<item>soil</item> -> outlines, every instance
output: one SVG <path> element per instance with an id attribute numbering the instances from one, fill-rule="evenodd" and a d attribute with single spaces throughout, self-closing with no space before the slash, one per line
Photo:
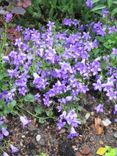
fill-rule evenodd
<path id="1" fill-rule="evenodd" d="M 23 129 L 21 124 L 18 118 L 13 117 L 8 119 L 8 129 L 10 130 L 10 134 L 6 142 L 11 142 L 20 149 L 20 153 L 13 155 L 13 154 L 10 156 L 39 156 L 40 153 L 43 152 L 48 154 L 48 156 L 96 156 L 96 152 L 98 148 L 107 145 L 114 147 L 117 147 L 117 134 L 117 124 L 113 122 L 114 117 L 112 115 L 112 111 L 110 107 L 108 107 L 110 105 L 107 100 L 107 103 L 106 101 L 107 106 L 107 110 L 105 108 L 105 113 L 100 114 L 96 114 L 95 110 L 94 112 L 94 107 L 97 105 L 98 101 L 97 101 L 89 95 L 88 94 L 88 99 L 85 101 L 83 101 L 84 106 L 82 107 L 84 108 L 81 112 L 81 118 L 84 119 L 86 118 L 86 114 L 89 113 L 87 121 L 84 120 L 82 125 L 78 128 L 79 135 L 77 138 L 73 139 L 72 140 L 67 138 L 68 133 L 66 129 L 58 130 L 56 125 L 52 123 L 52 125 L 50 122 L 43 125 L 37 123 L 35 119 L 34 120 L 33 118 L 31 123 L 28 127 Z M 95 122 L 94 122 L 97 117 L 101 119 L 102 120 L 106 118 L 110 119 L 112 123 L 108 126 L 107 127 L 103 127 L 103 131 L 101 134 L 97 134 L 97 132 L 95 126 Z"/>

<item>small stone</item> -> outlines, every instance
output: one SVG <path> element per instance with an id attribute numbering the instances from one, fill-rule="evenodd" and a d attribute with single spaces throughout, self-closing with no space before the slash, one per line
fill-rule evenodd
<path id="1" fill-rule="evenodd" d="M 47 143 L 46 142 L 44 138 L 42 138 L 41 140 L 40 138 L 39 144 L 43 146 Z"/>
<path id="2" fill-rule="evenodd" d="M 38 134 L 36 137 L 36 141 L 39 142 L 40 142 L 41 137 L 42 136 Z"/>
<path id="3" fill-rule="evenodd" d="M 93 112 L 91 112 L 91 114 L 93 117 L 95 113 Z"/>
<path id="4" fill-rule="evenodd" d="M 87 121 L 89 119 L 90 115 L 90 113 L 86 113 L 85 118 Z"/>
<path id="5" fill-rule="evenodd" d="M 112 122 L 107 118 L 103 120 L 102 119 L 102 124 L 106 127 L 110 125 Z"/>
<path id="6" fill-rule="evenodd" d="M 23 146 L 23 140 L 20 141 L 20 146 Z"/>
<path id="7" fill-rule="evenodd" d="M 102 146 L 104 143 L 101 139 L 99 142 Z"/>
<path id="8" fill-rule="evenodd" d="M 30 124 L 28 127 L 29 132 L 30 131 L 34 131 L 38 129 L 34 126 L 35 125 Z"/>
<path id="9" fill-rule="evenodd" d="M 22 135 L 22 138 L 25 138 L 25 135 Z"/>
<path id="10" fill-rule="evenodd" d="M 59 132 L 59 134 L 61 134 L 65 133 L 66 130 L 65 129 L 61 129 Z"/>
<path id="11" fill-rule="evenodd" d="M 117 140 L 117 133 L 116 131 L 113 135 Z"/>

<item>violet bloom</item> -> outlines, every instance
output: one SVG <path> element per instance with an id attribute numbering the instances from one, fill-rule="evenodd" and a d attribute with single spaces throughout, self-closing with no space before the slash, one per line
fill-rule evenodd
<path id="1" fill-rule="evenodd" d="M 104 18 L 108 16 L 109 15 L 109 11 L 108 8 L 104 8 L 102 11 L 102 14 Z"/>
<path id="2" fill-rule="evenodd" d="M 7 128 L 2 127 L 1 131 L 2 129 L 2 134 L 7 137 L 9 134 L 9 132 L 5 129 Z"/>
<path id="3" fill-rule="evenodd" d="M 2 156 L 9 156 L 8 153 L 5 152 L 4 151 Z"/>
<path id="4" fill-rule="evenodd" d="M 103 113 L 104 111 L 104 106 L 101 104 L 99 104 L 95 109 L 97 113 Z"/>
<path id="5" fill-rule="evenodd" d="M 67 19 L 68 18 L 64 18 L 63 23 L 63 25 L 70 26 L 71 26 L 73 21 L 72 20 L 71 18 Z"/>
<path id="6" fill-rule="evenodd" d="M 117 114 L 117 103 L 114 108 L 114 114 Z"/>
<path id="7" fill-rule="evenodd" d="M 32 120 L 28 120 L 26 116 L 20 116 L 20 121 L 22 122 L 23 128 L 27 126 L 31 121 Z"/>
<path id="8" fill-rule="evenodd" d="M 113 48 L 112 50 L 112 54 L 117 56 L 117 48 Z"/>
<path id="9" fill-rule="evenodd" d="M 12 13 L 7 13 L 5 19 L 8 24 L 12 19 L 13 16 Z"/>
<path id="10" fill-rule="evenodd" d="M 70 134 L 69 133 L 68 138 L 72 138 L 71 139 L 78 136 L 78 134 L 75 130 L 74 127 L 71 127 Z"/>
<path id="11" fill-rule="evenodd" d="M 86 1 L 86 5 L 88 8 L 92 8 L 93 6 L 93 0 L 88 0 Z"/>
<path id="12" fill-rule="evenodd" d="M 19 149 L 13 145 L 11 143 L 10 147 L 11 149 L 11 153 L 18 153 L 19 151 Z"/>

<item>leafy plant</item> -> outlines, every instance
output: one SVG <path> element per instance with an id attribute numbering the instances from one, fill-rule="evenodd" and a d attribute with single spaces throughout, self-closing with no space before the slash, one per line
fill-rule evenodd
<path id="1" fill-rule="evenodd" d="M 116 15 L 117 13 L 117 1 L 115 0 L 102 0 L 104 1 L 100 0 L 93 0 L 94 5 L 91 11 L 98 14 L 102 15 L 103 14 L 102 10 L 103 12 L 103 9 L 107 9 L 108 7 L 108 11 L 109 10 L 112 17 Z"/>

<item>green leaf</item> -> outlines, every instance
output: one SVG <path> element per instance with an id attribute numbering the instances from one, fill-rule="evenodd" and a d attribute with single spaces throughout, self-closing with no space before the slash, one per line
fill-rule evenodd
<path id="1" fill-rule="evenodd" d="M 116 0 L 111 2 L 114 4 L 117 4 L 117 1 Z"/>
<path id="2" fill-rule="evenodd" d="M 38 122 L 39 120 L 39 123 L 44 124 L 46 120 L 43 118 L 39 118 Z"/>
<path id="3" fill-rule="evenodd" d="M 49 111 L 46 111 L 47 116 L 50 117 L 54 114 L 53 113 L 52 110 L 47 110 Z"/>
<path id="4" fill-rule="evenodd" d="M 96 3 L 100 1 L 101 0 L 93 0 L 93 3 Z"/>
<path id="5" fill-rule="evenodd" d="M 30 94 L 27 94 L 24 99 L 26 102 L 34 102 L 34 95 Z"/>
<path id="6" fill-rule="evenodd" d="M 95 7 L 90 11 L 92 11 L 94 12 L 105 8 L 107 7 L 104 5 L 99 5 Z"/>
<path id="7" fill-rule="evenodd" d="M 117 8 L 116 8 L 112 10 L 111 16 L 115 16 L 113 15 L 117 14 Z"/>
<path id="8" fill-rule="evenodd" d="M 107 0 L 108 5 L 109 9 L 112 5 L 112 0 Z"/>
<path id="9" fill-rule="evenodd" d="M 43 111 L 43 108 L 38 106 L 38 107 L 35 108 L 35 110 L 36 114 L 40 115 Z"/>

